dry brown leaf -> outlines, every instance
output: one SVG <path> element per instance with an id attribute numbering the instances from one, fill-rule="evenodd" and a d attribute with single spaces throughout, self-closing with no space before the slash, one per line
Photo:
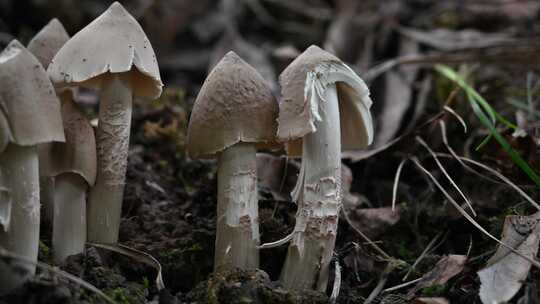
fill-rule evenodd
<path id="1" fill-rule="evenodd" d="M 508 301 L 519 291 L 527 277 L 531 267 L 531 263 L 502 246 L 500 246 L 488 262 L 487 266 L 478 272 L 481 283 L 479 294 L 481 299 L 484 304 L 502 303 Z M 530 216 L 507 216 L 503 227 L 502 242 L 508 245 L 524 255 L 532 259 L 536 257 L 538 251 L 540 240 L 540 225 L 537 224 L 540 220 L 540 211 Z"/>
<path id="2" fill-rule="evenodd" d="M 467 256 L 463 255 L 448 255 L 442 257 L 431 271 L 425 274 L 417 284 L 408 294 L 412 296 L 417 291 L 426 287 L 437 285 L 443 285 L 449 280 L 453 277 L 458 274 L 463 270 L 467 260 Z"/>
<path id="3" fill-rule="evenodd" d="M 362 208 L 352 205 L 344 199 L 344 205 L 352 224 L 364 233 L 370 238 L 376 238 L 385 232 L 385 230 L 394 225 L 399 221 L 401 212 L 399 206 L 392 212 L 392 207 L 372 208 Z"/>

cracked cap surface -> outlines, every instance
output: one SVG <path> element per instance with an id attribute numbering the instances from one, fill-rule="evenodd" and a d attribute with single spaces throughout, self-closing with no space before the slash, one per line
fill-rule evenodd
<path id="1" fill-rule="evenodd" d="M 239 142 L 258 143 L 258 147 L 268 147 L 274 144 L 277 125 L 276 119 L 278 111 L 277 103 L 267 83 L 257 71 L 233 52 L 228 52 L 213 69 L 205 81 L 198 95 L 193 108 L 188 128 L 188 141 L 187 146 L 188 154 L 194 158 L 213 158 L 215 154 Z"/>

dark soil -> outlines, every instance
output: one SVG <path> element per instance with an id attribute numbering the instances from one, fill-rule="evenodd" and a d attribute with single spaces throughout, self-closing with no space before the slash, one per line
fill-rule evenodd
<path id="1" fill-rule="evenodd" d="M 184 143 L 189 115 L 195 98 L 224 35 L 211 14 L 224 14 L 213 1 L 164 1 L 153 7 L 142 20 L 160 60 L 166 89 L 161 99 L 151 102 L 137 101 L 134 108 L 127 176 L 119 243 L 150 254 L 161 263 L 166 289 L 158 291 L 155 282 L 157 270 L 128 256 L 89 246 L 84 254 L 71 257 L 59 268 L 79 278 L 79 283 L 41 267 L 33 279 L 9 295 L 0 297 L 0 304 L 106 303 L 102 297 L 80 285 L 87 281 L 118 303 L 150 303 L 169 304 L 194 303 L 328 303 L 334 281 L 334 266 L 326 294 L 312 291 L 291 292 L 279 285 L 279 276 L 287 250 L 286 246 L 261 251 L 261 269 L 212 275 L 215 232 L 216 166 L 214 161 L 194 161 L 186 157 Z M 507 176 L 539 202 L 540 190 L 519 170 L 493 139 L 479 151 L 474 150 L 486 134 L 471 110 L 464 94 L 457 94 L 451 105 L 468 123 L 469 133 L 465 134 L 452 115 L 440 112 L 455 86 L 427 67 L 410 83 L 412 103 L 400 118 L 399 134 L 410 133 L 395 145 L 367 159 L 357 162 L 345 161 L 353 173 L 351 192 L 361 196 L 356 205 L 348 206 L 351 222 L 341 217 L 334 259 L 341 265 L 341 286 L 337 303 L 363 303 L 380 282 L 384 282 L 383 289 L 401 284 L 409 271 L 407 281 L 421 277 L 432 269 L 444 255 L 468 253 L 469 259 L 462 271 L 444 284 L 422 288 L 411 294 L 414 285 L 379 294 L 371 303 L 408 303 L 415 297 L 444 297 L 452 303 L 480 303 L 478 272 L 498 246 L 461 216 L 427 177 L 408 162 L 403 171 L 398 190 L 399 222 L 376 229 L 370 236 L 393 260 L 393 264 L 364 240 L 351 225 L 362 227 L 353 214 L 360 209 L 390 207 L 395 172 L 402 158 L 416 156 L 454 198 L 459 197 L 426 150 L 414 140 L 420 135 L 433 150 L 446 152 L 438 125 L 441 120 L 446 123 L 449 143 L 458 153 L 483 162 Z M 538 16 L 518 17 L 510 10 L 465 7 L 462 1 L 367 1 L 356 11 L 348 46 L 340 55 L 362 72 L 376 64 L 400 55 L 401 39 L 399 25 L 421 29 L 473 29 L 504 34 L 509 27 L 511 37 L 536 37 L 540 31 Z M 322 45 L 331 24 L 338 16 L 334 1 L 301 0 L 300 11 L 258 1 L 278 22 L 291 27 L 264 24 L 259 15 L 244 7 L 238 14 L 239 31 L 258 51 L 276 75 L 289 60 L 271 54 L 278 46 L 291 45 L 301 50 L 313 43 Z M 505 216 L 515 214 L 529 214 L 536 211 L 506 184 L 493 182 L 469 172 L 453 159 L 440 158 L 446 169 L 472 201 L 478 213 L 476 220 L 492 234 L 500 237 Z M 25 41 L 52 16 L 63 16 L 70 32 L 74 33 L 106 7 L 110 1 L 80 1 L 81 9 L 62 4 L 56 13 L 54 7 L 34 1 L 0 1 L 0 34 L 9 33 Z M 527 72 L 538 72 L 535 65 L 511 64 L 483 60 L 477 56 L 470 64 L 475 67 L 474 82 L 481 94 L 499 111 L 513 121 L 517 110 L 504 102 L 509 98 L 525 98 Z M 261 243 L 275 241 L 289 234 L 294 226 L 295 204 L 279 201 L 261 190 L 260 211 Z M 534 169 L 540 168 L 540 119 L 530 121 L 529 136 L 514 139 L 509 131 L 501 126 L 501 132 Z M 540 297 L 540 271 L 533 267 L 521 290 L 511 303 Z M 370 83 L 376 117 L 388 106 L 385 94 L 390 90 L 381 75 Z M 50 225 L 43 222 L 39 261 L 52 265 L 50 246 Z M 166 18 L 169 11 L 186 11 L 180 21 L 162 29 L 161 17 Z M 87 93 L 91 97 L 80 101 L 84 110 L 93 118 L 97 109 L 95 94 Z M 430 84 L 426 103 L 415 119 L 422 83 Z M 438 245 L 411 269 L 428 244 L 436 237 Z M 435 50 L 421 43 L 418 52 L 425 55 Z M 125 1 L 134 8 L 140 1 Z M 314 18 L 309 9 L 320 9 Z M 333 18 L 323 18 L 327 10 Z M 482 48 L 472 47 L 474 55 Z M 24 11 L 35 12 L 27 18 Z M 0 35 L 0 47 L 6 43 Z"/>

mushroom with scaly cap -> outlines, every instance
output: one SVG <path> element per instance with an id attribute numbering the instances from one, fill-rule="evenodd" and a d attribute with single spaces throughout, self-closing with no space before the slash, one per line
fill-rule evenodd
<path id="1" fill-rule="evenodd" d="M 157 60 L 151 45 L 140 25 L 119 3 L 115 2 L 101 15 L 70 39 L 57 53 L 48 68 L 48 73 L 57 87 L 78 86 L 101 89 L 101 102 L 99 112 L 99 122 L 96 136 L 97 152 L 97 181 L 90 191 L 88 206 L 88 241 L 103 243 L 116 243 L 118 238 L 126 170 L 133 97 L 157 98 L 161 95 L 163 85 L 160 78 Z"/>
<path id="2" fill-rule="evenodd" d="M 214 269 L 218 270 L 237 267 L 242 269 L 257 268 L 259 264 L 258 248 L 259 240 L 258 205 L 256 151 L 257 147 L 269 147 L 274 144 L 276 131 L 277 103 L 271 93 L 269 86 L 256 70 L 245 62 L 233 52 L 228 52 L 214 68 L 205 81 L 195 101 L 189 124 L 187 149 L 190 156 L 194 158 L 218 158 L 218 192 L 215 258 Z"/>
<path id="3" fill-rule="evenodd" d="M 338 225 L 338 218 L 342 200 L 341 181 L 341 150 L 361 149 L 372 142 L 373 132 L 372 120 L 369 109 L 372 104 L 367 86 L 351 69 L 334 56 L 315 46 L 311 46 L 291 63 L 282 73 L 279 79 L 283 95 L 279 103 L 278 141 L 286 142 L 287 153 L 294 156 L 302 155 L 302 163 L 298 180 L 292 195 L 298 206 L 295 229 L 290 236 L 291 242 L 281 276 L 281 280 L 286 287 L 294 289 L 314 289 L 322 291 L 326 290 L 329 268 L 334 248 Z"/>
<path id="4" fill-rule="evenodd" d="M 48 203 L 53 205 L 53 230 L 52 239 L 53 255 L 56 262 L 61 263 L 67 256 L 83 252 L 86 241 L 86 194 L 89 186 L 94 184 L 96 177 L 96 148 L 94 132 L 88 120 L 77 107 L 73 99 L 74 91 L 70 89 L 64 89 L 57 93 L 61 102 L 61 109 L 66 142 L 45 144 L 39 146 L 40 176 L 44 179 L 51 179 L 53 183 L 45 183 L 51 193 Z M 62 25 L 57 19 L 52 19 L 30 42 L 28 48 L 40 61 L 44 67 L 48 66 L 53 57 L 64 44 L 69 40 L 69 36 Z"/>
<path id="5" fill-rule="evenodd" d="M 39 180 L 38 157 L 36 145 L 48 142 L 65 140 L 60 113 L 60 104 L 55 94 L 54 89 L 45 71 L 37 59 L 17 41 L 13 40 L 0 55 L 0 109 L 3 113 L 10 131 L 10 141 L 4 151 L 0 153 L 0 171 L 10 192 L 11 204 L 11 210 L 9 226 L 0 227 L 0 246 L 9 251 L 28 260 L 36 262 L 38 253 L 40 213 L 39 196 Z M 18 266 L 27 271 L 26 275 L 14 277 L 10 276 L 11 271 L 4 269 L 0 269 L 0 293 L 8 291 L 22 283 L 27 278 L 35 273 L 35 264 L 23 263 Z"/>

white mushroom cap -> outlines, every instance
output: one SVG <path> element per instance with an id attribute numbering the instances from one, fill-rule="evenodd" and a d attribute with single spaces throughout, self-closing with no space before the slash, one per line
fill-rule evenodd
<path id="1" fill-rule="evenodd" d="M 282 97 L 279 103 L 279 113 L 277 138 L 283 142 L 287 142 L 287 153 L 294 156 L 301 155 L 302 147 L 301 139 L 304 135 L 316 131 L 315 124 L 318 114 L 317 96 L 323 96 L 324 91 L 329 84 L 335 83 L 338 91 L 340 115 L 342 151 L 361 149 L 372 143 L 373 139 L 373 123 L 369 109 L 372 104 L 367 86 L 356 73 L 335 56 L 315 46 L 311 46 L 294 60 L 281 74 L 279 80 L 282 90 Z"/>
<path id="2" fill-rule="evenodd" d="M 70 38 L 64 27 L 57 18 L 53 19 L 34 36 L 28 44 L 27 48 L 41 63 L 46 70 L 53 58 L 60 49 Z M 74 97 L 77 93 L 78 87 L 69 87 L 67 88 L 57 89 L 57 94 L 66 91 L 70 91 Z"/>
<path id="3" fill-rule="evenodd" d="M 3 111 L 11 128 L 12 139 L 16 144 L 26 146 L 55 141 L 65 141 L 60 112 L 60 104 L 47 74 L 37 59 L 15 39 L 0 54 L 0 107 Z"/>
<path id="4" fill-rule="evenodd" d="M 154 51 L 145 33 L 137 21 L 116 1 L 101 15 L 80 31 L 62 47 L 48 67 L 48 72 L 53 82 L 57 87 L 74 86 L 81 86 L 100 89 L 102 80 L 110 73 L 123 73 L 128 72 L 132 74 L 132 84 L 134 96 L 155 98 L 159 97 L 162 91 L 162 85 L 159 69 Z"/>
<path id="5" fill-rule="evenodd" d="M 42 66 L 46 69 L 56 54 L 65 43 L 69 40 L 69 36 L 64 27 L 57 18 L 53 19 L 34 36 L 29 43 L 27 49 L 36 56 L 37 59 L 41 62 Z"/>
<path id="6" fill-rule="evenodd" d="M 205 81 L 198 95 L 193 108 L 188 129 L 187 149 L 190 156 L 194 158 L 212 158 L 217 153 L 239 142 L 254 143 L 266 147 L 274 145 L 277 124 L 276 120 L 278 109 L 276 102 L 267 83 L 257 71 L 233 52 L 228 52 L 214 68 Z"/>
<path id="7" fill-rule="evenodd" d="M 53 177 L 65 173 L 76 173 L 83 177 L 90 186 L 94 185 L 96 177 L 97 164 L 96 145 L 95 137 L 93 129 L 88 120 L 80 111 L 72 100 L 65 100 L 62 104 L 62 112 L 63 124 L 65 132 L 66 142 L 40 146 L 40 175 Z M 64 92 L 63 99 L 71 99 L 71 92 Z"/>

